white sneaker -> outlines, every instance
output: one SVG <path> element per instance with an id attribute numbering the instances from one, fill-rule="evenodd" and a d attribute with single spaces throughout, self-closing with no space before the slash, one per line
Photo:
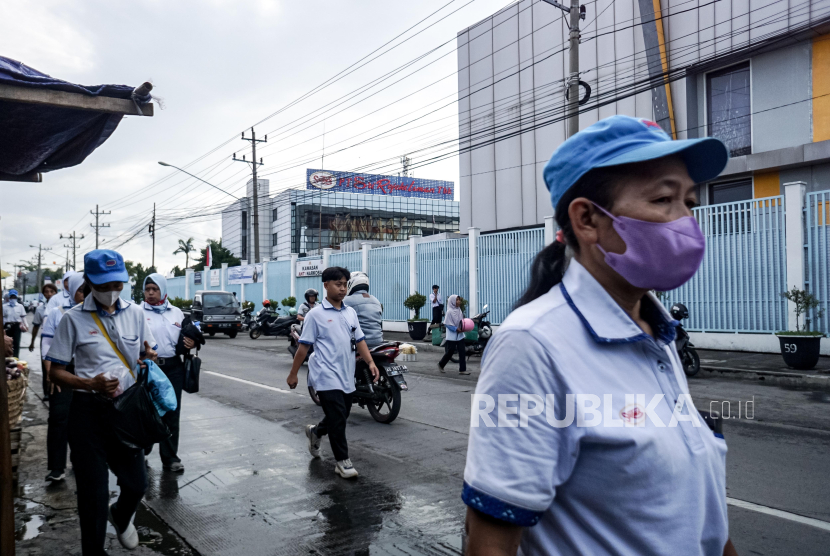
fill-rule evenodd
<path id="1" fill-rule="evenodd" d="M 358 476 L 358 473 L 352 464 L 349 458 L 345 460 L 337 461 L 336 463 L 335 472 L 343 478 L 348 479 L 354 478 Z"/>
<path id="2" fill-rule="evenodd" d="M 310 454 L 315 458 L 320 458 L 321 456 L 320 450 L 321 438 L 317 436 L 314 432 L 315 425 L 307 425 L 305 429 L 305 433 L 307 437 L 308 443 L 308 449 Z"/>
<path id="3" fill-rule="evenodd" d="M 131 519 L 127 527 L 124 531 L 120 531 L 113 518 L 112 513 L 112 506 L 110 506 L 108 512 L 108 521 L 112 524 L 116 531 L 118 540 L 123 547 L 129 550 L 133 550 L 139 546 L 139 537 L 136 529 Z"/>

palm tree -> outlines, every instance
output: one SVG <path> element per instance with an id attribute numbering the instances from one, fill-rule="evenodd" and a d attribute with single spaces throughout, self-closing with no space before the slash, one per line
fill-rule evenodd
<path id="1" fill-rule="evenodd" d="M 193 244 L 194 238 L 190 237 L 187 241 L 180 239 L 178 240 L 179 246 L 172 254 L 184 253 L 186 257 L 186 263 L 185 268 L 189 268 L 189 253 L 195 251 L 194 245 Z"/>

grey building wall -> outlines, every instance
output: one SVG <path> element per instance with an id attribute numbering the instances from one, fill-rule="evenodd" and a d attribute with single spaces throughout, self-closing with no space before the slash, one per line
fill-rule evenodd
<path id="1" fill-rule="evenodd" d="M 812 139 L 810 102 L 802 102 L 812 97 L 811 43 L 804 43 L 756 56 L 751 59 L 750 72 L 752 85 L 753 139 L 752 152 L 756 153 L 809 143 Z"/>

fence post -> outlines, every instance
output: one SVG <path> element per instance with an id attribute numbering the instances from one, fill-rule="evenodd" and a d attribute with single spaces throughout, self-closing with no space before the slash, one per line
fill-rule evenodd
<path id="1" fill-rule="evenodd" d="M 227 277 L 228 263 L 221 263 L 220 278 L 220 289 L 226 292 L 227 284 Z"/>
<path id="2" fill-rule="evenodd" d="M 296 297 L 296 274 L 298 255 L 297 253 L 290 253 L 290 296 L 297 298 Z"/>
<path id="3" fill-rule="evenodd" d="M 330 259 L 332 251 L 332 248 L 322 248 L 322 270 L 324 270 L 330 266 Z"/>
<path id="4" fill-rule="evenodd" d="M 805 273 L 804 264 L 804 243 L 803 214 L 806 186 L 806 182 L 790 182 L 784 184 L 785 208 L 786 256 L 787 280 L 787 290 L 796 287 L 803 290 Z M 794 304 L 788 301 L 788 330 L 796 330 L 796 317 Z"/>
<path id="5" fill-rule="evenodd" d="M 553 216 L 546 216 L 544 219 L 544 245 L 547 246 L 552 244 L 555 240 L 555 221 Z"/>
<path id="6" fill-rule="evenodd" d="M 368 243 L 361 243 L 361 264 L 362 272 L 369 274 L 369 251 L 372 246 Z"/>
<path id="7" fill-rule="evenodd" d="M 268 294 L 267 290 L 268 282 L 268 260 L 262 263 L 262 280 L 261 284 L 262 290 L 262 301 L 268 299 Z"/>
<path id="8" fill-rule="evenodd" d="M 409 249 L 410 253 L 409 268 L 410 269 L 409 290 L 410 295 L 416 293 L 418 285 L 417 258 L 417 245 L 422 236 L 418 235 L 413 235 L 409 237 Z M 410 319 L 414 318 L 414 311 L 410 310 Z"/>
<path id="9" fill-rule="evenodd" d="M 185 299 L 191 299 L 190 285 L 190 281 L 194 271 L 193 269 L 187 268 L 185 271 Z"/>
<path id="10" fill-rule="evenodd" d="M 468 309 L 467 314 L 471 316 L 478 313 L 478 290 L 477 267 L 478 239 L 480 235 L 480 228 L 471 227 L 468 231 L 469 259 L 469 292 Z"/>

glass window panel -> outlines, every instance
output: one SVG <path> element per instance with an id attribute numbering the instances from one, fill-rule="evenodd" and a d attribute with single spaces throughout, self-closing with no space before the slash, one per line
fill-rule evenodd
<path id="1" fill-rule="evenodd" d="M 720 139 L 726 144 L 731 156 L 739 156 L 751 154 L 751 114 L 750 91 L 750 67 L 748 62 L 716 72 L 710 73 L 707 77 L 707 118 L 709 135 Z"/>

